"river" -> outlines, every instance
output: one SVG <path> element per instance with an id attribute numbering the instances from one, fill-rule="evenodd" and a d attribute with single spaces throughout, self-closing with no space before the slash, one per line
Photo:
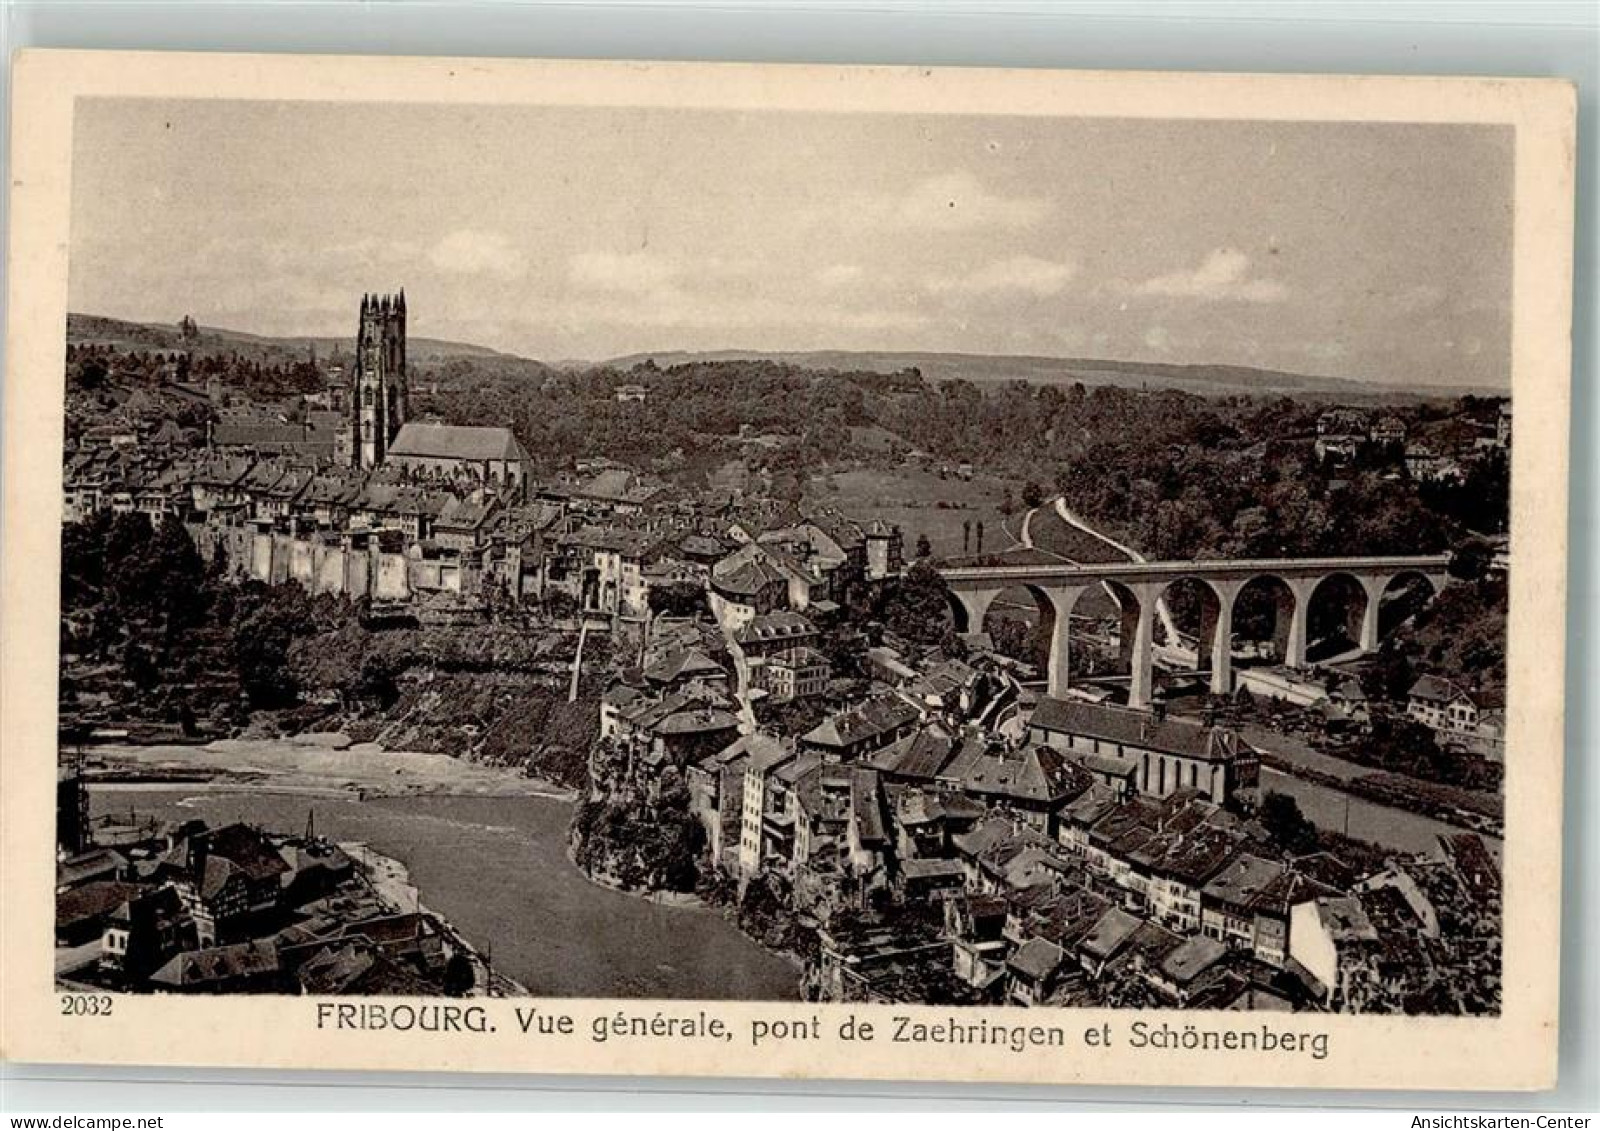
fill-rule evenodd
<path id="1" fill-rule="evenodd" d="M 426 906 L 449 920 L 479 951 L 491 951 L 494 965 L 538 996 L 750 1000 L 796 1000 L 798 996 L 798 969 L 754 943 L 713 909 L 661 905 L 592 885 L 568 860 L 565 849 L 571 803 L 555 798 L 432 795 L 378 798 L 309 797 L 255 790 L 169 790 L 92 788 L 92 813 L 138 814 L 176 821 L 198 817 L 215 826 L 241 820 L 277 831 L 300 832 L 313 810 L 317 833 L 339 841 L 359 841 L 406 864 Z"/>

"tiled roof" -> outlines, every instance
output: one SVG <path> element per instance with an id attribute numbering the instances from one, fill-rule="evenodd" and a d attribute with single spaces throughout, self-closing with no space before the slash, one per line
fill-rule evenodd
<path id="1" fill-rule="evenodd" d="M 851 747 L 862 741 L 868 741 L 915 721 L 921 717 L 916 708 L 894 693 L 880 693 L 856 706 L 834 715 L 805 735 L 802 740 L 813 745 L 835 747 Z"/>
<path id="2" fill-rule="evenodd" d="M 310 432 L 305 425 L 266 421 L 220 421 L 213 426 L 211 442 L 216 447 L 247 447 L 265 450 L 277 450 L 300 447 L 307 444 Z"/>
<path id="3" fill-rule="evenodd" d="M 666 735 L 676 735 L 705 733 L 723 730 L 738 729 L 739 719 L 729 712 L 715 708 L 702 707 L 670 714 L 653 728 L 656 733 Z"/>
<path id="4" fill-rule="evenodd" d="M 457 426 L 427 422 L 408 422 L 402 426 L 389 448 L 388 455 L 430 458 L 447 458 L 477 461 L 527 461 L 528 455 L 511 431 L 502 427 Z"/>
<path id="5" fill-rule="evenodd" d="M 1000 816 L 993 816 L 986 819 L 967 832 L 956 836 L 951 840 L 957 850 L 969 856 L 979 856 L 1006 838 L 1014 835 L 1015 830 L 1010 821 Z"/>
<path id="6" fill-rule="evenodd" d="M 795 612 L 780 610 L 754 617 L 736 632 L 735 639 L 741 644 L 762 643 L 776 640 L 799 639 L 816 635 L 816 629 L 805 617 Z"/>
<path id="7" fill-rule="evenodd" d="M 1243 836 L 1233 829 L 1206 824 L 1189 832 L 1167 837 L 1160 853 L 1151 860 L 1149 866 L 1153 872 L 1194 885 L 1202 884 L 1217 874 L 1236 853 L 1243 842 Z"/>
<path id="8" fill-rule="evenodd" d="M 1141 926 L 1142 921 L 1132 914 L 1120 908 L 1114 907 L 1106 911 L 1084 938 L 1080 945 L 1086 954 L 1095 959 L 1109 959 L 1121 950 Z"/>
<path id="9" fill-rule="evenodd" d="M 686 676 L 703 675 L 726 675 L 724 669 L 707 655 L 697 649 L 682 649 L 674 651 L 650 664 L 644 671 L 646 678 L 659 683 L 671 683 Z"/>
<path id="10" fill-rule="evenodd" d="M 483 525 L 495 510 L 495 503 L 491 501 L 474 501 L 463 498 L 452 498 L 439 515 L 436 525 L 451 529 L 474 530 Z"/>
<path id="11" fill-rule="evenodd" d="M 1325 929 L 1336 942 L 1371 942 L 1377 940 L 1378 934 L 1365 913 L 1359 900 L 1353 897 L 1342 896 L 1316 899 L 1315 907 Z"/>
<path id="12" fill-rule="evenodd" d="M 1413 684 L 1408 693 L 1408 697 L 1433 702 L 1448 702 L 1466 693 L 1448 679 L 1433 675 L 1423 675 Z"/>
<path id="13" fill-rule="evenodd" d="M 1057 803 L 1081 794 L 1089 788 L 1093 779 L 1083 768 L 1065 758 L 1059 751 L 1049 747 L 1033 746 L 1018 756 L 1005 757 L 985 755 L 975 760 L 962 777 L 962 787 L 972 793 L 1010 797 L 1038 803 Z"/>
<path id="14" fill-rule="evenodd" d="M 737 595 L 756 595 L 772 584 L 786 584 L 796 573 L 782 565 L 777 555 L 768 548 L 754 543 L 750 543 L 719 561 L 712 568 L 713 583 L 718 589 Z"/>
<path id="15" fill-rule="evenodd" d="M 929 879 L 961 876 L 964 872 L 959 860 L 936 858 L 912 858 L 903 861 L 901 865 L 902 872 L 906 879 Z"/>
<path id="16" fill-rule="evenodd" d="M 1207 898 L 1238 908 L 1249 909 L 1284 869 L 1281 864 L 1247 852 L 1231 862 L 1205 885 L 1204 894 Z"/>
<path id="17" fill-rule="evenodd" d="M 248 826 L 237 823 L 196 835 L 205 838 L 208 859 L 225 858 L 252 880 L 259 881 L 275 878 L 289 869 L 279 854 L 261 834 Z"/>
<path id="18" fill-rule="evenodd" d="M 151 976 L 151 981 L 158 984 L 182 987 L 277 974 L 281 967 L 278 949 L 272 941 L 254 940 L 249 942 L 180 953 L 171 959 Z"/>
<path id="19" fill-rule="evenodd" d="M 58 928 L 78 922 L 109 914 L 122 904 L 148 890 L 144 885 L 109 880 L 93 880 L 56 895 L 56 923 Z"/>
<path id="20" fill-rule="evenodd" d="M 1233 732 L 1178 718 L 1158 718 L 1146 712 L 1073 700 L 1046 697 L 1042 698 L 1029 721 L 1030 726 L 1065 734 L 1078 735 L 1135 748 L 1212 761 L 1229 761 L 1238 755 L 1241 746 Z"/>
<path id="21" fill-rule="evenodd" d="M 850 781 L 850 803 L 857 837 L 863 845 L 881 844 L 887 839 L 882 814 L 878 775 L 868 768 L 858 767 L 852 771 Z"/>
<path id="22" fill-rule="evenodd" d="M 955 739 L 937 726 L 929 726 L 886 748 L 871 758 L 872 765 L 897 777 L 927 780 L 931 781 L 945 768 L 956 746 Z"/>
<path id="23" fill-rule="evenodd" d="M 1009 966 L 1018 973 L 1034 980 L 1041 980 L 1055 973 L 1062 964 L 1064 954 L 1060 947 L 1044 939 L 1032 938 L 1023 944 L 1010 959 Z"/>

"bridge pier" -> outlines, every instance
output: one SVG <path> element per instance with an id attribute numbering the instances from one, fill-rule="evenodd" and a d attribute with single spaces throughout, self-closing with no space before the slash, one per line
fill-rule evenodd
<path id="1" fill-rule="evenodd" d="M 1053 587 L 1043 590 L 1054 612 L 1047 676 L 1047 694 L 1053 698 L 1058 698 L 1065 694 L 1070 686 L 1070 626 L 1071 612 L 1081 594 L 1088 586 Z"/>
<path id="2" fill-rule="evenodd" d="M 1127 706 L 1137 709 L 1147 709 L 1151 704 L 1153 692 L 1153 653 L 1155 608 L 1166 584 L 1138 584 L 1131 586 L 1119 586 L 1119 595 L 1131 594 L 1135 608 L 1130 610 L 1125 598 L 1123 602 L 1119 650 L 1129 664 L 1129 684 Z"/>
<path id="3" fill-rule="evenodd" d="M 1438 593 L 1448 583 L 1447 554 L 1303 559 L 1198 560 L 1192 561 L 949 567 L 939 570 L 953 593 L 954 615 L 964 631 L 981 631 L 985 614 L 1002 591 L 1013 586 L 1025 587 L 1055 611 L 1048 661 L 1048 691 L 1056 697 L 1070 688 L 1070 615 L 1082 590 L 1098 584 L 1113 587 L 1123 608 L 1120 650 L 1129 667 L 1129 706 L 1148 708 L 1153 694 L 1154 616 L 1161 595 L 1174 580 L 1191 577 L 1205 583 L 1217 599 L 1214 610 L 1208 597 L 1196 646 L 1211 649 L 1210 689 L 1219 696 L 1233 692 L 1231 643 L 1238 596 L 1253 578 L 1272 578 L 1281 583 L 1275 642 L 1281 663 L 1290 668 L 1306 667 L 1310 603 L 1319 585 L 1336 573 L 1355 578 L 1368 598 L 1358 624 L 1348 623 L 1362 652 L 1375 652 L 1380 642 L 1382 594 L 1401 576 L 1414 575 L 1425 578 Z"/>
<path id="4" fill-rule="evenodd" d="M 1228 696 L 1233 692 L 1232 661 L 1232 636 L 1234 604 L 1245 583 L 1238 581 L 1214 581 L 1209 583 L 1218 597 L 1218 605 L 1210 635 L 1211 663 L 1210 690 L 1213 695 Z M 1203 631 L 1197 642 L 1197 655 L 1207 642 Z"/>
<path id="5" fill-rule="evenodd" d="M 1308 618 L 1311 597 L 1321 578 L 1308 579 L 1284 579 L 1291 594 L 1290 620 L 1282 654 L 1282 662 L 1288 668 L 1303 668 L 1307 666 Z"/>
<path id="6" fill-rule="evenodd" d="M 984 620 L 989 608 L 1002 591 L 1000 588 L 971 590 L 963 589 L 951 589 L 952 593 L 959 603 L 967 624 L 957 626 L 959 632 L 974 633 L 983 631 Z"/>
<path id="7" fill-rule="evenodd" d="M 1359 631 L 1358 646 L 1363 653 L 1368 654 L 1376 652 L 1380 644 L 1380 614 L 1383 594 L 1386 588 L 1386 578 L 1360 575 L 1357 579 L 1362 588 L 1366 598 Z"/>

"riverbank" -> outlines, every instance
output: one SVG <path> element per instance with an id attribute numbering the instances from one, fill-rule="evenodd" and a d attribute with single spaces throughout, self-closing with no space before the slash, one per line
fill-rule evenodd
<path id="1" fill-rule="evenodd" d="M 336 843 L 356 842 L 402 863 L 430 913 L 447 920 L 493 967 L 537 997 L 792 1001 L 800 997 L 796 969 L 746 936 L 718 906 L 668 906 L 596 886 L 571 864 L 566 853 L 573 803 L 551 796 L 419 794 L 360 798 L 351 791 L 315 801 L 262 784 L 200 789 L 184 786 L 127 793 L 114 789 L 89 791 L 93 818 L 131 819 L 177 824 L 198 818 L 217 828 L 236 821 L 271 829 L 299 830 L 313 820 L 316 833 Z M 414 909 L 402 889 L 393 893 L 404 910 Z"/>
<path id="2" fill-rule="evenodd" d="M 569 863 L 589 883 L 602 890 L 663 908 L 693 911 L 717 915 L 763 952 L 792 966 L 797 974 L 797 987 L 802 988 L 808 972 L 808 965 L 803 955 L 787 947 L 772 945 L 767 938 L 756 935 L 741 921 L 737 900 L 713 901 L 697 893 L 668 891 L 624 886 L 613 874 L 593 872 L 578 862 L 576 839 L 569 835 L 566 852 Z"/>
<path id="3" fill-rule="evenodd" d="M 438 794 L 499 797 L 536 796 L 568 801 L 576 798 L 575 791 L 501 767 L 469 761 L 449 755 L 386 750 L 376 743 L 353 743 L 346 735 L 317 733 L 288 738 L 219 740 L 202 745 L 155 745 L 105 744 L 83 748 L 91 762 L 90 779 L 99 788 L 170 788 L 173 783 L 211 788 L 249 787 L 313 796 L 389 797 Z"/>
<path id="4" fill-rule="evenodd" d="M 575 870 L 594 886 L 613 893 L 643 900 L 661 907 L 716 910 L 714 906 L 695 893 L 635 888 L 623 885 L 619 879 L 610 873 L 593 872 L 583 866 L 577 859 L 575 843 L 569 838 L 566 850 L 567 858 Z"/>
<path id="5" fill-rule="evenodd" d="M 357 865 L 376 896 L 395 913 L 416 912 L 435 922 L 453 952 L 464 954 L 472 965 L 474 974 L 474 996 L 531 996 L 528 990 L 514 979 L 493 968 L 490 962 L 447 918 L 432 910 L 422 901 L 419 889 L 412 883 L 409 869 L 399 860 L 376 851 L 367 843 L 360 841 L 344 841 L 339 846 Z"/>

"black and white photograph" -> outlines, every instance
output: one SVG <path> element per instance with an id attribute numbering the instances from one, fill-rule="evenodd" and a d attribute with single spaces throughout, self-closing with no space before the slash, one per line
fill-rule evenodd
<path id="1" fill-rule="evenodd" d="M 114 1060 L 136 1029 L 163 1063 L 425 1067 L 421 1030 L 463 1033 L 453 1068 L 1129 1082 L 1171 1072 L 1192 1083 L 1441 1082 L 1502 1057 L 1501 1079 L 1529 1087 L 1553 1063 L 1554 949 L 1560 791 L 1565 462 L 1560 218 L 1531 205 L 1561 192 L 1562 90 L 1291 80 L 667 65 L 250 59 L 225 72 L 191 58 L 171 82 L 148 56 L 102 76 L 68 55 L 69 98 L 35 78 L 39 156 L 19 166 L 25 251 L 53 264 L 16 317 L 51 318 L 13 354 L 31 384 L 8 428 L 42 497 L 7 519 L 7 703 L 29 756 L 26 890 L 38 889 L 27 983 L 60 1039 Z"/>
<path id="2" fill-rule="evenodd" d="M 1509 504 L 1512 130 L 1496 126 L 1156 121 L 85 99 L 76 109 L 63 466 L 57 971 L 63 985 L 171 993 L 526 995 L 1468 1014 L 1498 1012 Z"/>

